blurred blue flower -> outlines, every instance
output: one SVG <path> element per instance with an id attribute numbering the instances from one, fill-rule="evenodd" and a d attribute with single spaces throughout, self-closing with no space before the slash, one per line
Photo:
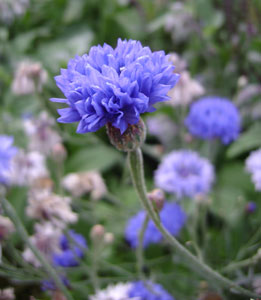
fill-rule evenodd
<path id="1" fill-rule="evenodd" d="M 87 244 L 85 239 L 82 235 L 75 233 L 72 229 L 69 233 L 72 240 L 73 241 L 69 241 L 67 237 L 64 235 L 61 236 L 60 243 L 61 252 L 53 254 L 53 263 L 55 266 L 68 267 L 73 267 L 79 265 L 79 259 L 81 259 L 84 255 L 84 249 L 87 249 Z"/>
<path id="2" fill-rule="evenodd" d="M 237 139 L 240 131 L 240 124 L 241 120 L 240 115 L 238 110 L 233 103 L 229 100 L 224 98 L 214 97 L 204 97 L 199 100 L 192 105 L 189 113 L 185 121 L 185 124 L 192 135 L 208 140 L 219 138 L 225 145 Z"/>
<path id="3" fill-rule="evenodd" d="M 261 149 L 257 149 L 259 150 L 252 151 L 246 161 L 246 170 L 251 174 L 251 178 L 255 186 L 255 188 L 257 191 L 261 191 Z"/>
<path id="4" fill-rule="evenodd" d="M 61 69 L 61 75 L 55 77 L 57 85 L 65 95 L 65 99 L 52 98 L 51 101 L 65 103 L 70 107 L 57 110 L 61 117 L 57 120 L 62 123 L 80 122 L 77 129 L 78 133 L 94 132 L 109 122 L 112 126 L 120 129 L 121 133 L 124 133 L 128 125 L 137 123 L 142 113 L 154 111 L 153 105 L 157 102 L 168 100 L 167 92 L 178 82 L 179 75 L 173 73 L 174 67 L 165 54 L 164 51 L 152 52 L 149 47 L 143 47 L 139 41 L 131 40 L 128 41 L 119 39 L 115 49 L 105 43 L 103 46 L 94 46 L 89 50 L 89 55 L 77 56 L 69 61 L 67 69 Z"/>
<path id="5" fill-rule="evenodd" d="M 257 204 L 253 201 L 250 201 L 246 203 L 245 210 L 247 213 L 251 213 L 250 214 L 255 212 L 257 208 Z"/>
<path id="6" fill-rule="evenodd" d="M 7 174 L 10 168 L 10 162 L 12 158 L 17 152 L 17 148 L 12 146 L 14 139 L 12 136 L 0 135 L 0 183 L 7 183 L 8 179 L 7 180 L 8 175 Z"/>
<path id="7" fill-rule="evenodd" d="M 165 203 L 163 208 L 159 214 L 161 221 L 163 225 L 172 235 L 177 236 L 184 225 L 186 221 L 186 214 L 178 204 L 174 203 Z M 138 245 L 138 239 L 140 230 L 145 219 L 146 215 L 145 211 L 140 211 L 134 216 L 130 218 L 127 224 L 125 231 L 125 237 L 127 241 L 128 241 L 132 248 L 136 248 Z M 150 220 L 147 227 L 144 235 L 143 246 L 146 247 L 151 244 L 155 243 L 159 243 L 162 239 L 162 234 L 158 230 L 152 221 Z"/>
<path id="8" fill-rule="evenodd" d="M 189 150 L 180 150 L 178 151 L 174 151 L 169 154 L 163 158 L 163 160 L 155 172 L 154 181 L 155 179 L 155 185 L 160 188 L 169 193 L 175 194 L 177 198 L 190 197 L 194 197 L 198 195 L 203 195 L 209 192 L 215 177 L 214 169 L 210 162 L 206 159 L 199 156 L 196 152 Z"/>
<path id="9" fill-rule="evenodd" d="M 137 299 L 142 300 L 174 300 L 174 298 L 166 291 L 164 289 L 160 284 L 156 284 L 151 282 L 146 282 L 146 285 L 145 283 L 141 281 L 136 281 L 138 282 L 133 282 L 131 287 L 128 293 L 130 298 L 138 297 L 137 298 Z"/>
<path id="10" fill-rule="evenodd" d="M 57 290 L 57 288 L 55 282 L 51 279 L 46 279 L 41 282 L 41 288 L 43 291 L 47 291 L 48 290 L 53 291 Z M 63 283 L 66 287 L 69 287 L 70 285 L 70 283 L 68 279 L 64 276 L 60 276 L 60 278 Z"/>

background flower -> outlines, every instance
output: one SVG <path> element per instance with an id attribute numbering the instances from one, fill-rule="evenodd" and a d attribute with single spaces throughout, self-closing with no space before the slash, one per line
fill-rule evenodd
<path id="1" fill-rule="evenodd" d="M 13 137 L 4 135 L 0 135 L 0 183 L 6 183 L 8 176 L 7 174 L 10 169 L 10 164 L 11 160 L 15 155 L 17 152 L 17 148 L 12 146 L 14 140 Z"/>
<path id="2" fill-rule="evenodd" d="M 175 194 L 177 198 L 188 197 L 195 197 L 196 195 L 205 194 L 209 192 L 215 177 L 214 169 L 210 162 L 206 159 L 199 156 L 196 152 L 189 150 L 181 150 L 179 151 L 174 151 L 164 157 L 163 160 L 155 172 L 154 178 L 156 186 L 160 188 L 169 193 Z"/>
<path id="3" fill-rule="evenodd" d="M 174 300 L 174 298 L 166 291 L 164 289 L 160 284 L 156 284 L 151 282 L 146 282 L 146 285 L 143 281 L 139 281 L 132 283 L 132 284 L 131 288 L 128 293 L 131 299 L 136 297 L 141 300 Z"/>
<path id="4" fill-rule="evenodd" d="M 174 203 L 166 203 L 163 208 L 160 212 L 159 215 L 162 223 L 166 228 L 172 235 L 177 236 L 184 225 L 186 221 L 186 214 L 178 204 Z M 145 219 L 146 213 L 145 211 L 141 211 L 129 219 L 125 231 L 125 238 L 130 244 L 132 248 L 136 248 L 138 245 L 138 239 L 140 230 Z M 146 247 L 153 243 L 158 243 L 163 239 L 162 235 L 155 226 L 153 222 L 150 220 L 147 226 L 144 236 L 143 246 Z"/>
<path id="5" fill-rule="evenodd" d="M 255 185 L 255 187 L 257 191 L 261 191 L 261 149 L 258 149 L 258 150 L 251 152 L 251 153 L 247 159 L 246 162 L 246 169 L 251 175 L 252 180 Z"/>
<path id="6" fill-rule="evenodd" d="M 185 121 L 187 127 L 191 134 L 204 139 L 211 140 L 217 138 L 221 139 L 221 140 L 225 145 L 237 139 L 240 131 L 240 116 L 239 112 L 233 103 L 229 100 L 224 98 L 214 97 L 205 97 L 192 104 L 190 111 Z"/>
<path id="7" fill-rule="evenodd" d="M 83 257 L 84 253 L 84 249 L 87 249 L 87 244 L 85 238 L 80 234 L 76 233 L 72 230 L 71 229 L 69 233 L 71 240 L 65 235 L 60 236 L 60 247 L 61 251 L 53 254 L 53 263 L 55 266 L 68 267 L 73 267 L 79 265 L 79 260 Z"/>

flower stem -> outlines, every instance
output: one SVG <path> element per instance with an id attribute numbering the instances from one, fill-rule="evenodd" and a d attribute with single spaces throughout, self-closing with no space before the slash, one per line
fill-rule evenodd
<path id="1" fill-rule="evenodd" d="M 62 291 L 65 297 L 66 295 L 67 300 L 74 300 L 70 293 L 64 285 L 55 270 L 41 254 L 37 248 L 33 245 L 29 238 L 28 234 L 18 216 L 14 209 L 9 201 L 7 201 L 1 194 L 1 203 L 5 212 L 10 218 L 13 221 L 20 236 L 27 245 L 29 247 L 41 264 L 46 271 L 53 280 L 58 288 Z"/>
<path id="2" fill-rule="evenodd" d="M 178 254 L 187 262 L 189 266 L 213 284 L 214 283 L 219 286 L 232 292 L 237 293 L 251 297 L 260 297 L 257 294 L 241 287 L 232 281 L 224 277 L 212 269 L 207 265 L 200 261 L 192 254 L 173 236 L 169 233 L 161 223 L 160 220 L 147 196 L 144 178 L 143 161 L 142 153 L 140 148 L 128 153 L 129 164 L 133 182 L 133 184 L 140 199 L 142 204 L 155 225 L 162 234 L 166 240 L 170 243 Z"/>
<path id="3" fill-rule="evenodd" d="M 141 228 L 139 232 L 138 239 L 138 244 L 136 250 L 137 264 L 137 268 L 138 274 L 141 280 L 145 280 L 145 277 L 143 271 L 144 260 L 143 253 L 143 244 L 145 232 L 150 218 L 149 217 L 147 212 Z"/>

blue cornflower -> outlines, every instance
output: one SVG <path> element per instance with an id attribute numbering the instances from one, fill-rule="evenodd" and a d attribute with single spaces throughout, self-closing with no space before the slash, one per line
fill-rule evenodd
<path id="1" fill-rule="evenodd" d="M 196 152 L 189 150 L 181 150 L 177 151 L 174 151 L 169 154 L 163 158 L 163 160 L 155 172 L 155 177 L 154 177 L 156 186 L 160 188 L 169 193 L 175 194 L 177 198 L 190 197 L 194 197 L 198 195 L 203 195 L 209 192 L 215 177 L 214 173 L 214 169 L 210 162 L 206 159 L 199 156 Z"/>
<path id="2" fill-rule="evenodd" d="M 214 97 L 204 97 L 199 100 L 192 105 L 189 113 L 185 121 L 185 124 L 192 135 L 208 140 L 219 138 L 225 145 L 237 139 L 240 131 L 240 126 L 241 120 L 239 112 L 235 105 L 229 100 L 224 98 Z"/>
<path id="3" fill-rule="evenodd" d="M 145 283 L 141 281 L 136 281 L 138 282 L 133 282 L 131 287 L 128 293 L 130 298 L 134 298 L 137 297 L 137 299 L 144 300 L 174 300 L 174 298 L 166 291 L 164 289 L 160 284 L 156 284 L 151 282 L 146 282 L 146 285 Z"/>
<path id="4" fill-rule="evenodd" d="M 77 133 L 84 133 L 96 131 L 107 123 L 111 123 L 113 127 L 120 129 L 121 133 L 124 133 L 129 124 L 137 124 L 142 113 L 154 111 L 153 105 L 157 102 L 168 100 L 167 92 L 178 82 L 179 75 L 173 73 L 174 67 L 165 54 L 164 51 L 152 52 L 149 47 L 143 47 L 139 41 L 118 39 L 117 45 L 115 49 L 105 43 L 103 46 L 93 46 L 90 50 L 88 55 L 77 56 L 69 61 L 67 69 L 61 69 L 61 75 L 55 77 L 56 83 L 66 97 L 62 99 L 53 98 L 52 101 L 66 103 L 69 107 L 58 110 L 60 117 L 58 121 L 62 123 L 66 123 L 79 122 Z"/>
<path id="5" fill-rule="evenodd" d="M 46 279 L 41 282 L 41 288 L 43 291 L 47 291 L 48 290 L 53 291 L 57 290 L 57 288 L 55 282 L 51 279 Z M 63 283 L 66 287 L 69 287 L 70 285 L 70 283 L 68 279 L 64 276 L 60 276 L 60 278 Z"/>
<path id="6" fill-rule="evenodd" d="M 7 178 L 8 175 L 7 174 L 10 168 L 10 162 L 12 158 L 17 152 L 17 148 L 12 146 L 14 140 L 12 136 L 0 135 L 0 183 L 7 183 L 8 179 Z"/>
<path id="7" fill-rule="evenodd" d="M 60 240 L 60 244 L 61 252 L 53 254 L 53 264 L 57 266 L 66 267 L 73 267 L 79 265 L 79 259 L 81 259 L 84 255 L 84 249 L 87 249 L 87 244 L 85 239 L 82 235 L 75 233 L 72 229 L 69 233 L 71 238 L 74 242 L 74 244 L 68 240 L 68 238 L 64 235 L 61 236 Z"/>
<path id="8" fill-rule="evenodd" d="M 159 214 L 161 221 L 163 225 L 172 235 L 177 236 L 184 225 L 186 221 L 186 214 L 178 204 L 174 203 L 165 203 L 163 208 Z M 134 216 L 130 218 L 127 224 L 125 231 L 125 237 L 127 241 L 128 241 L 132 248 L 136 248 L 138 245 L 138 238 L 140 230 L 145 219 L 146 214 L 145 211 L 140 211 Z M 146 247 L 151 244 L 155 243 L 159 243 L 162 239 L 162 234 L 158 230 L 152 221 L 150 220 L 147 227 L 144 235 L 143 246 Z"/>

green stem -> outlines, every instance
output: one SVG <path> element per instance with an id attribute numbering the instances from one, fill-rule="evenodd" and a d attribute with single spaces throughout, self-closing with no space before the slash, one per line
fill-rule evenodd
<path id="1" fill-rule="evenodd" d="M 1 198 L 1 203 L 6 213 L 14 223 L 19 234 L 22 239 L 27 245 L 31 250 L 35 256 L 39 261 L 48 274 L 49 274 L 50 278 L 52 278 L 56 285 L 68 300 L 74 300 L 73 298 L 61 280 L 59 276 L 56 272 L 55 270 L 41 254 L 37 248 L 33 245 L 29 238 L 28 234 L 18 216 L 9 201 L 7 201 L 2 195 Z"/>
<path id="2" fill-rule="evenodd" d="M 209 281 L 213 284 L 214 283 L 235 293 L 236 291 L 242 295 L 253 297 L 259 297 L 260 295 L 255 294 L 255 293 L 241 287 L 232 281 L 224 277 L 212 269 L 207 265 L 200 261 L 193 255 L 182 245 L 179 242 L 176 238 L 169 233 L 161 223 L 158 216 L 153 208 L 151 203 L 147 197 L 147 193 L 145 185 L 144 177 L 143 164 L 143 159 L 141 151 L 140 148 L 128 153 L 129 162 L 133 183 L 142 204 L 146 210 L 149 216 L 153 221 L 155 225 L 169 243 L 171 244 L 178 254 L 184 258 L 190 267 L 203 276 Z"/>
<path id="3" fill-rule="evenodd" d="M 225 268 L 221 269 L 221 272 L 227 273 L 232 272 L 238 269 L 251 266 L 257 264 L 261 258 L 259 253 L 258 253 L 252 257 L 249 258 L 241 261 L 232 263 L 226 266 Z"/>
<path id="4" fill-rule="evenodd" d="M 143 244 L 145 232 L 150 218 L 149 217 L 147 213 L 146 216 L 144 220 L 141 228 L 139 232 L 138 239 L 138 244 L 136 250 L 137 264 L 137 268 L 138 274 L 141 280 L 145 280 L 146 279 L 143 272 L 144 259 L 143 256 Z"/>

